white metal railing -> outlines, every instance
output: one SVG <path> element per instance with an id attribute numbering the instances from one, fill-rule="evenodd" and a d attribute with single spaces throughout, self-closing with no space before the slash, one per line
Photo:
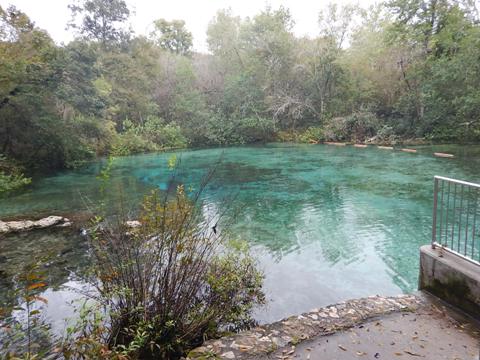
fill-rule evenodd
<path id="1" fill-rule="evenodd" d="M 440 246 L 442 248 L 475 264 L 480 265 L 480 207 L 479 203 L 480 199 L 480 184 L 471 183 L 439 176 L 434 176 L 434 194 L 433 215 L 432 238 L 432 247 Z"/>

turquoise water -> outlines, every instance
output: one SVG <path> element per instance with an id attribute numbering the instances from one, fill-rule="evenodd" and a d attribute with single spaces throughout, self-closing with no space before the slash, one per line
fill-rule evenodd
<path id="1" fill-rule="evenodd" d="M 231 235 L 249 241 L 265 273 L 265 290 L 270 301 L 266 307 L 257 311 L 256 318 L 262 323 L 350 298 L 379 294 L 387 295 L 413 291 L 417 285 L 419 247 L 429 242 L 431 236 L 433 175 L 441 175 L 476 182 L 480 180 L 480 148 L 476 146 L 421 147 L 416 154 L 381 149 L 308 145 L 270 144 L 272 145 L 186 151 L 176 153 L 181 162 L 178 183 L 195 186 L 206 172 L 221 158 L 215 176 L 203 196 L 204 210 L 210 212 L 222 212 L 226 205 L 225 198 L 235 196 L 234 206 L 227 213 L 231 221 Z M 67 172 L 37 180 L 31 188 L 0 201 L 0 218 L 49 214 L 66 214 L 82 212 L 100 199 L 98 174 L 101 164 L 97 163 L 78 171 Z M 0 287 L 7 288 L 9 279 L 32 252 L 41 252 L 50 249 L 58 252 L 52 267 L 56 286 L 47 294 L 57 308 L 62 301 L 72 297 L 57 285 L 81 282 L 81 275 L 85 262 L 85 245 L 81 236 L 53 233 L 11 236 L 0 241 Z M 167 188 L 170 172 L 166 165 L 171 152 L 118 158 L 114 164 L 107 194 L 110 204 L 140 199 L 144 193 L 153 188 Z M 433 151 L 450 151 L 458 156 L 454 159 L 434 158 Z"/>

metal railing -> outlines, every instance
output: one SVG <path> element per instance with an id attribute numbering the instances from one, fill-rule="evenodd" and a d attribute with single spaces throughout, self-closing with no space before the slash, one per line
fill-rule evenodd
<path id="1" fill-rule="evenodd" d="M 433 225 L 432 230 L 432 248 L 438 246 L 475 264 L 480 265 L 480 184 L 471 183 L 439 176 L 434 176 L 434 183 Z"/>

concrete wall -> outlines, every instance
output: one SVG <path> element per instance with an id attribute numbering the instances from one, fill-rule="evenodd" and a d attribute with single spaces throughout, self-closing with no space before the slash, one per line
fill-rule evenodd
<path id="1" fill-rule="evenodd" d="M 480 266 L 471 263 L 453 254 L 446 252 L 439 247 L 432 249 L 431 245 L 427 245 L 420 248 L 420 265 L 419 290 L 426 290 L 447 302 L 463 310 L 477 318 L 480 318 Z"/>

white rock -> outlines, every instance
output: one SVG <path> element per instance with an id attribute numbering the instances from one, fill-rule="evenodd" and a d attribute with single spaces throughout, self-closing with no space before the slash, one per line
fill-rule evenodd
<path id="1" fill-rule="evenodd" d="M 60 216 L 50 216 L 36 221 L 34 226 L 38 228 L 45 228 L 53 226 L 58 224 L 64 222 L 64 218 Z"/>
<path id="2" fill-rule="evenodd" d="M 132 221 L 126 221 L 126 223 L 125 223 L 128 227 L 132 228 L 136 228 L 141 226 L 141 223 L 139 221 L 135 220 L 130 220 Z"/>
<path id="3" fill-rule="evenodd" d="M 57 227 L 68 227 L 72 226 L 72 222 L 71 222 L 67 219 L 65 218 L 63 223 L 57 225 Z"/>
<path id="4" fill-rule="evenodd" d="M 7 223 L 10 231 L 21 231 L 28 230 L 32 229 L 35 225 L 36 224 L 32 221 L 27 220 L 23 221 L 12 221 Z"/>
<path id="5" fill-rule="evenodd" d="M 51 216 L 35 221 L 28 220 L 14 221 L 6 222 L 0 221 L 0 233 L 6 233 L 13 232 L 26 231 L 34 229 L 42 229 L 51 227 L 56 225 L 63 226 L 70 226 L 71 224 L 70 220 L 66 218 L 59 216 Z"/>
<path id="6" fill-rule="evenodd" d="M 220 355 L 223 358 L 230 359 L 234 359 L 235 357 L 234 353 L 231 351 L 227 352 L 226 352 Z"/>
<path id="7" fill-rule="evenodd" d="M 339 316 L 337 312 L 337 309 L 334 307 L 330 307 L 329 309 L 329 313 L 328 315 L 333 318 L 339 318 Z"/>
<path id="8" fill-rule="evenodd" d="M 6 222 L 0 221 L 0 233 L 6 233 L 10 231 L 9 228 L 8 224 Z"/>

